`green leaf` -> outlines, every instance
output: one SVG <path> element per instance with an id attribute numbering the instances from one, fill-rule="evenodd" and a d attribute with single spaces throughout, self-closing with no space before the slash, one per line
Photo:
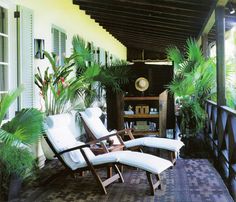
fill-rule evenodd
<path id="1" fill-rule="evenodd" d="M 23 87 L 22 85 L 14 91 L 11 92 L 6 94 L 7 95 L 3 95 L 2 99 L 0 101 L 0 126 L 6 114 L 9 109 L 9 108 L 11 105 L 17 98 L 22 92 L 24 88 Z"/>

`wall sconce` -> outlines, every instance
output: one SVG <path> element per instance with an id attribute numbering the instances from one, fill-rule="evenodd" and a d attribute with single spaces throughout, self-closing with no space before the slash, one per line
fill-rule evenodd
<path id="1" fill-rule="evenodd" d="M 228 9 L 229 7 L 229 12 L 231 15 L 235 13 L 235 10 L 232 4 L 233 3 L 229 3 Z"/>
<path id="2" fill-rule="evenodd" d="M 34 54 L 35 58 L 40 59 L 44 59 L 44 54 L 45 44 L 43 39 L 34 39 Z"/>

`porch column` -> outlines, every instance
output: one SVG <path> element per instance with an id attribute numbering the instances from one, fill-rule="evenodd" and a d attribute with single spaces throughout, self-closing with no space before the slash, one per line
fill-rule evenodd
<path id="1" fill-rule="evenodd" d="M 217 77 L 217 106 L 226 105 L 225 85 L 225 24 L 224 11 L 224 7 L 222 6 L 218 6 L 216 9 L 215 15 L 216 31 L 216 53 Z"/>
<path id="2" fill-rule="evenodd" d="M 208 34 L 203 34 L 202 37 L 202 46 L 203 54 L 205 58 L 209 58 L 210 55 L 209 50 L 208 38 Z"/>

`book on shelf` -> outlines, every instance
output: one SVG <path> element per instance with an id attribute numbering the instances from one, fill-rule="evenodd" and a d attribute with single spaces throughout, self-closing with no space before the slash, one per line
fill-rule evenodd
<path id="1" fill-rule="evenodd" d="M 129 129 L 132 128 L 130 129 L 134 128 L 134 122 L 124 122 L 124 127 L 125 129 Z"/>

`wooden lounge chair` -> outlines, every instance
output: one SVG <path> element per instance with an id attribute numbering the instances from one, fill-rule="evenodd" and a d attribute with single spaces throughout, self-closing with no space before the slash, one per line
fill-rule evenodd
<path id="1" fill-rule="evenodd" d="M 170 161 L 151 155 L 138 152 L 128 151 L 117 151 L 103 154 L 95 156 L 90 148 L 90 144 L 85 144 L 75 139 L 74 134 L 76 132 L 75 128 L 75 121 L 71 114 L 61 114 L 47 117 L 45 125 L 45 136 L 46 140 L 56 156 L 69 171 L 73 175 L 77 172 L 85 171 L 86 170 L 90 170 L 96 181 L 104 194 L 107 194 L 106 188 L 108 185 L 117 180 L 124 182 L 122 175 L 117 165 L 118 164 L 125 165 L 141 169 L 145 171 L 147 175 L 148 181 L 150 185 L 151 190 L 151 194 L 154 195 L 156 188 L 160 188 L 161 185 L 160 182 L 159 174 L 174 165 Z M 117 173 L 104 181 L 101 180 L 100 176 L 96 173 L 96 168 L 112 166 Z M 108 135 L 107 137 L 103 137 L 90 143 L 95 143 L 100 142 L 114 135 Z M 153 183 L 152 175 L 154 175 L 156 179 L 156 183 Z"/>
<path id="2" fill-rule="evenodd" d="M 103 114 L 100 108 L 96 107 L 92 108 L 87 108 L 84 112 L 80 112 L 80 115 L 86 132 L 91 139 L 95 140 L 108 135 L 110 134 L 117 133 L 120 135 L 126 133 L 130 139 L 131 140 L 125 141 L 123 141 L 115 137 L 111 138 L 115 145 L 116 144 L 124 144 L 127 149 L 136 149 L 145 146 L 145 147 L 149 147 L 167 150 L 171 161 L 174 165 L 176 162 L 176 153 L 179 152 L 180 148 L 184 145 L 182 141 L 178 140 L 169 139 L 165 138 L 151 137 L 134 138 L 130 129 L 126 129 L 121 131 L 112 130 L 114 131 L 109 132 L 106 128 L 102 122 L 99 117 Z"/>

